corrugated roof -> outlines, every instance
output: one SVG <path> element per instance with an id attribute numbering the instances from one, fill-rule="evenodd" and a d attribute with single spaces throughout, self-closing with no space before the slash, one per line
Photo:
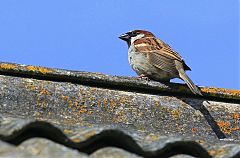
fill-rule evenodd
<path id="1" fill-rule="evenodd" d="M 215 88 L 211 88 L 201 87 L 203 97 L 193 95 L 184 84 L 165 84 L 153 81 L 146 81 L 137 79 L 133 77 L 124 77 L 112 76 L 96 73 L 63 70 L 43 67 L 22 65 L 7 63 L 0 63 L 0 85 L 1 89 L 0 96 L 0 139 L 4 142 L 0 142 L 0 146 L 5 146 L 4 154 L 11 150 L 16 154 L 17 152 L 28 153 L 28 157 L 35 156 L 24 143 L 29 142 L 33 142 L 38 145 L 50 143 L 54 148 L 49 149 L 49 153 L 43 152 L 46 154 L 59 154 L 64 151 L 75 156 L 76 150 L 78 150 L 77 155 L 81 154 L 87 157 L 93 157 L 111 153 L 117 155 L 124 157 L 166 157 L 174 155 L 180 157 L 188 157 L 187 155 L 198 157 L 240 157 L 240 91 Z M 38 154 L 43 151 L 34 148 Z M 38 139 L 35 137 L 43 137 L 44 139 Z M 5 142 L 15 146 L 7 145 Z M 60 150 L 58 144 L 62 145 Z"/>

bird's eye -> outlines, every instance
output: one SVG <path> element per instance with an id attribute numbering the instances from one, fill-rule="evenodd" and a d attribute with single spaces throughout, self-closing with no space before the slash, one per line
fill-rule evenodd
<path id="1" fill-rule="evenodd" d="M 134 37 L 138 35 L 140 33 L 138 32 L 133 31 L 131 32 L 126 33 L 132 37 Z"/>
<path id="2" fill-rule="evenodd" d="M 132 35 L 135 36 L 139 35 L 141 33 L 137 32 L 133 32 Z"/>

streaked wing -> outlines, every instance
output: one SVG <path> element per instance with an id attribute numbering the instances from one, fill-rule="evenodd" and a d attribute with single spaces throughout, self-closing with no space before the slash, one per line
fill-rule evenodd
<path id="1" fill-rule="evenodd" d="M 175 60 L 168 58 L 167 57 L 162 55 L 158 53 L 152 52 L 153 53 L 148 53 L 148 58 L 150 63 L 156 67 L 160 69 L 170 73 L 171 74 L 176 74 L 177 76 L 178 72 L 175 65 Z"/>
<path id="2" fill-rule="evenodd" d="M 161 54 L 167 57 L 169 57 L 176 60 L 180 61 L 183 65 L 184 70 L 191 70 L 189 66 L 188 67 L 182 57 L 167 44 L 162 41 L 159 39 L 155 38 L 158 42 L 159 44 L 163 46 L 162 49 Z"/>
<path id="3" fill-rule="evenodd" d="M 170 73 L 174 74 L 178 74 L 178 72 L 175 65 L 175 60 L 177 60 L 184 64 L 183 65 L 185 70 L 190 70 L 190 69 L 185 63 L 180 55 L 176 52 L 168 45 L 162 41 L 156 38 L 141 38 L 143 39 L 136 40 L 134 43 L 137 50 L 143 53 L 147 53 L 146 54 L 150 62 L 156 67 Z"/>

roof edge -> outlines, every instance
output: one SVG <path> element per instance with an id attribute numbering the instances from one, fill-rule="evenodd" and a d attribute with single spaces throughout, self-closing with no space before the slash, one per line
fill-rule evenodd
<path id="1" fill-rule="evenodd" d="M 203 96 L 197 96 L 192 93 L 185 84 L 171 83 L 162 83 L 154 81 L 150 81 L 140 80 L 135 77 L 114 76 L 97 73 L 78 71 L 66 70 L 54 68 L 50 68 L 38 66 L 26 65 L 11 63 L 4 62 L 0 62 L 0 75 L 5 75 L 18 77 L 31 78 L 37 79 L 54 81 L 61 82 L 70 82 L 78 84 L 82 84 L 92 86 L 129 91 L 134 91 L 152 94 L 160 94 L 187 96 L 201 98 L 212 98 L 216 100 L 229 99 L 233 101 L 233 102 L 240 101 L 240 90 L 234 90 L 221 88 L 209 87 L 200 87 Z"/>

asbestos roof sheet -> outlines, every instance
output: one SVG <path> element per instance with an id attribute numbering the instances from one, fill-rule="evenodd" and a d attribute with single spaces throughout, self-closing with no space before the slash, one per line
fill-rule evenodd
<path id="1" fill-rule="evenodd" d="M 124 77 L 112 76 L 96 73 L 82 72 L 7 63 L 0 63 L 0 157 L 32 157 L 36 156 L 43 157 L 55 157 L 59 154 L 63 157 L 110 157 L 114 155 L 120 157 L 221 157 L 240 157 L 240 91 L 215 88 L 200 87 L 204 96 L 193 96 L 186 86 L 181 84 L 165 84 L 153 81 L 140 80 L 133 77 Z"/>

